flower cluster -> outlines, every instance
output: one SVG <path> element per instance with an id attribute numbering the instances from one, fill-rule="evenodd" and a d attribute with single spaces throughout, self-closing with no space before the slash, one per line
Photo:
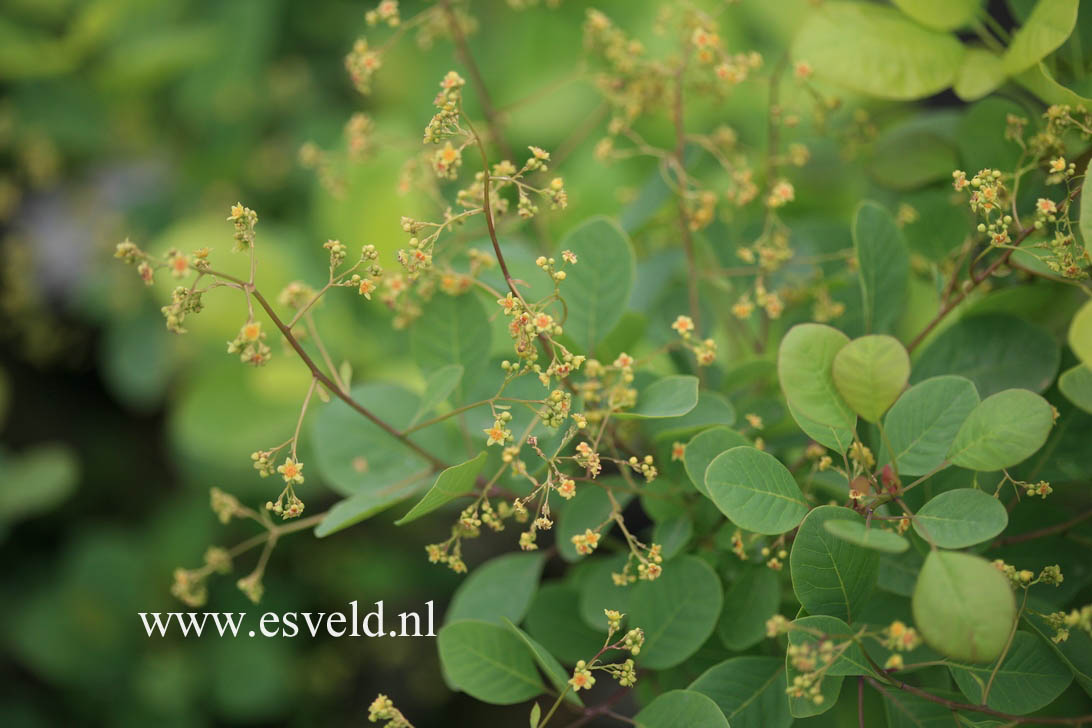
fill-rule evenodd
<path id="1" fill-rule="evenodd" d="M 261 366 L 267 363 L 271 357 L 271 350 L 264 342 L 266 333 L 262 330 L 260 322 L 249 320 L 241 328 L 235 339 L 227 343 L 227 353 L 239 355 L 240 361 L 253 366 Z"/>
<path id="2" fill-rule="evenodd" d="M 705 367 L 715 362 L 717 349 L 716 342 L 712 338 L 700 339 L 695 336 L 695 325 L 691 316 L 679 315 L 671 326 L 679 335 L 684 345 L 693 352 L 699 365 Z"/>
<path id="3" fill-rule="evenodd" d="M 362 38 L 358 38 L 355 42 L 351 50 L 345 58 L 345 67 L 356 89 L 363 94 L 368 94 L 371 90 L 371 82 L 374 75 L 382 65 L 380 54 L 376 51 L 370 48 L 368 42 Z"/>

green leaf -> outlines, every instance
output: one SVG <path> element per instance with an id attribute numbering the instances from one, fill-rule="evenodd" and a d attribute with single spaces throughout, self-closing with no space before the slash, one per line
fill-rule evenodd
<path id="1" fill-rule="evenodd" d="M 698 726 L 705 728 L 729 728 L 729 723 L 715 702 L 710 698 L 698 692 L 687 690 L 672 690 L 658 696 L 635 716 L 636 725 L 640 728 L 694 728 Z"/>
<path id="2" fill-rule="evenodd" d="M 1047 104 L 1052 104 L 1076 106 L 1083 105 L 1087 108 L 1092 100 L 1077 93 L 1057 81 L 1043 61 L 1015 76 L 1013 80 Z M 1089 239 L 1085 236 L 1085 245 Z"/>
<path id="3" fill-rule="evenodd" d="M 500 623 L 504 618 L 518 623 L 523 619 L 534 597 L 545 561 L 544 554 L 533 552 L 528 553 L 516 552 L 502 555 L 489 560 L 470 573 L 460 584 L 453 596 L 444 618 L 447 623 L 468 619 Z"/>
<path id="4" fill-rule="evenodd" d="M 765 639 L 765 621 L 777 613 L 781 598 L 781 588 L 777 573 L 764 566 L 742 567 L 726 593 L 717 631 L 722 643 L 732 651 L 743 651 Z"/>
<path id="5" fill-rule="evenodd" d="M 948 454 L 948 459 L 955 465 L 983 472 L 996 471 L 1018 464 L 1039 450 L 1046 441 L 1053 424 L 1053 411 L 1048 402 L 1038 395 L 1024 389 L 1010 389 L 987 397 L 971 413 L 960 428 Z"/>
<path id="6" fill-rule="evenodd" d="M 970 380 L 957 376 L 940 376 L 923 381 L 907 390 L 893 405 L 884 420 L 886 434 L 894 452 L 896 466 L 900 475 L 920 476 L 931 472 L 942 464 L 960 427 L 980 401 L 976 388 Z M 886 448 L 881 448 L 881 461 L 888 461 Z"/>
<path id="7" fill-rule="evenodd" d="M 664 560 L 669 560 L 681 552 L 687 546 L 694 532 L 694 525 L 692 520 L 689 516 L 682 514 L 667 519 L 657 523 L 653 531 L 652 542 L 661 546 L 661 553 Z"/>
<path id="8" fill-rule="evenodd" d="M 326 516 L 316 527 L 314 533 L 316 537 L 322 538 L 350 527 L 418 493 L 429 484 L 432 468 L 425 468 L 418 474 L 386 486 L 365 489 L 339 502 L 332 507 Z"/>
<path id="9" fill-rule="evenodd" d="M 1011 42 L 1004 55 L 1005 70 L 1008 75 L 1014 75 L 1034 65 L 1063 44 L 1072 32 L 1077 20 L 1079 0 L 1039 0 L 1027 21 L 1014 34 Z"/>
<path id="10" fill-rule="evenodd" d="M 579 555 L 571 541 L 572 536 L 583 533 L 588 528 L 595 529 L 607 519 L 612 511 L 613 506 L 605 488 L 592 483 L 584 483 L 577 486 L 576 494 L 570 501 L 559 507 L 560 513 L 557 520 L 557 531 L 556 542 L 559 553 L 564 560 L 570 562 L 579 561 L 585 557 Z M 623 509 L 632 497 L 632 493 L 618 492 L 615 497 Z M 613 526 L 611 522 L 600 533 L 605 537 Z M 619 484 L 607 479 L 604 485 Z"/>
<path id="11" fill-rule="evenodd" d="M 321 407 L 313 422 L 312 439 L 317 465 L 323 479 L 343 495 L 350 496 L 367 491 L 373 492 L 376 502 L 383 503 L 391 490 L 402 492 L 402 485 L 426 476 L 431 472 L 431 465 L 420 455 L 338 399 Z M 357 386 L 351 389 L 352 398 L 397 429 L 404 429 L 419 405 L 417 396 L 392 384 L 370 383 Z M 444 434 L 442 428 L 415 434 L 413 439 L 431 452 L 442 451 Z"/>
<path id="12" fill-rule="evenodd" d="M 1043 640 L 1029 632 L 1017 631 L 1013 637 L 1012 644 L 994 678 L 986 702 L 988 708 L 1008 714 L 1023 715 L 1047 706 L 1062 694 L 1072 681 L 1074 675 Z M 996 666 L 996 660 L 989 665 L 949 664 L 949 669 L 957 685 L 970 702 L 981 705 L 984 690 Z"/>
<path id="13" fill-rule="evenodd" d="M 652 419 L 643 424 L 643 429 L 658 441 L 686 439 L 709 427 L 722 426 L 730 427 L 735 423 L 736 417 L 735 408 L 725 396 L 715 392 L 699 390 L 697 405 L 684 415 L 672 418 Z"/>
<path id="14" fill-rule="evenodd" d="M 884 186 L 900 190 L 912 190 L 934 182 L 950 179 L 951 170 L 959 166 L 958 152 L 953 142 L 937 129 L 938 118 L 942 122 L 951 116 L 950 112 L 942 111 L 931 114 L 923 113 L 897 123 L 884 130 L 877 138 L 874 144 L 869 169 L 873 177 Z"/>
<path id="15" fill-rule="evenodd" d="M 674 667 L 696 652 L 711 634 L 720 615 L 723 597 L 721 583 L 713 569 L 704 561 L 694 556 L 684 554 L 666 565 L 661 576 L 653 581 L 642 581 L 635 586 L 629 614 L 629 626 L 643 628 L 645 635 L 645 642 L 637 659 L 640 664 L 650 669 L 663 669 Z"/>
<path id="16" fill-rule="evenodd" d="M 807 513 L 808 507 L 791 473 L 772 455 L 748 446 L 739 446 L 720 454 L 710 464 L 706 472 L 705 481 L 710 497 L 720 510 L 734 523 L 741 528 L 758 533 L 773 535 L 784 533 L 799 524 Z"/>
<path id="17" fill-rule="evenodd" d="M 1092 368 L 1088 365 L 1077 365 L 1063 373 L 1058 380 L 1058 388 L 1067 399 L 1085 412 L 1092 413 Z"/>
<path id="18" fill-rule="evenodd" d="M 1068 342 L 1071 349 L 1084 364 L 1092 367 L 1092 300 L 1082 306 L 1075 315 L 1071 322 L 1068 333 Z"/>
<path id="19" fill-rule="evenodd" d="M 804 428 L 801 417 L 811 424 L 828 427 L 835 431 L 856 430 L 856 415 L 837 391 L 831 370 L 835 355 L 850 341 L 845 334 L 829 326 L 808 323 L 793 326 L 782 339 L 778 355 L 778 375 L 781 387 L 796 421 Z"/>
<path id="20" fill-rule="evenodd" d="M 567 681 L 570 675 L 553 655 L 532 637 L 522 630 L 506 617 L 501 617 L 501 623 L 520 639 L 527 646 L 535 662 L 553 686 L 558 693 L 564 694 L 564 699 L 576 706 L 582 706 L 583 702 L 575 692 L 568 689 Z"/>
<path id="21" fill-rule="evenodd" d="M 876 202 L 867 201 L 858 205 L 853 224 L 853 240 L 858 262 L 865 328 L 868 333 L 884 333 L 892 331 L 906 301 L 909 276 L 909 253 L 901 232 L 890 213 Z"/>
<path id="22" fill-rule="evenodd" d="M 600 608 L 598 616 L 604 619 L 602 631 L 598 631 L 585 624 L 580 615 L 579 605 L 580 593 L 576 587 L 555 581 L 548 581 L 541 585 L 527 614 L 524 624 L 527 632 L 546 647 L 557 658 L 571 665 L 594 654 L 602 646 L 606 629 L 605 616 Z M 609 576 L 603 575 L 609 583 Z"/>
<path id="23" fill-rule="evenodd" d="M 480 621 L 466 620 L 449 624 L 440 629 L 437 638 L 440 660 L 444 671 L 456 688 L 483 702 L 499 705 L 510 705 L 526 701 L 544 692 L 545 688 L 537 670 L 530 650 L 522 639 L 503 626 Z"/>
<path id="24" fill-rule="evenodd" d="M 485 463 L 488 454 L 482 452 L 472 459 L 442 471 L 433 485 L 425 495 L 408 513 L 394 524 L 403 525 L 419 518 L 439 508 L 453 499 L 471 492 L 477 477 Z"/>
<path id="25" fill-rule="evenodd" d="M 896 400 L 906 385 L 910 372 L 910 360 L 906 350 L 898 340 L 886 335 L 872 335 L 859 338 L 849 343 L 835 356 L 832 366 L 832 373 L 835 384 L 845 401 L 866 421 L 876 423 Z"/>
<path id="26" fill-rule="evenodd" d="M 679 417 L 693 410 L 698 402 L 698 391 L 699 381 L 697 377 L 690 375 L 673 375 L 658 379 L 638 393 L 637 404 L 633 409 L 617 413 L 612 416 L 617 419 L 642 419 Z"/>
<path id="27" fill-rule="evenodd" d="M 1007 76 L 1002 58 L 991 51 L 979 48 L 967 48 L 954 83 L 954 91 L 961 100 L 969 102 L 980 99 L 998 88 L 1006 80 Z"/>
<path id="28" fill-rule="evenodd" d="M 885 711 L 889 728 L 958 728 L 968 726 L 963 722 L 954 722 L 953 711 L 944 705 L 918 697 L 910 693 L 893 689 L 884 689 L 883 694 Z M 962 702 L 958 693 L 945 694 L 941 691 L 931 690 L 931 694 Z"/>
<path id="29" fill-rule="evenodd" d="M 1015 316 L 991 313 L 965 318 L 952 325 L 935 338 L 915 361 L 911 381 L 916 383 L 938 375 L 962 375 L 974 382 L 980 395 L 985 397 L 1008 388 L 1023 388 L 1038 392 L 1045 391 L 1054 379 L 1060 360 L 1060 349 L 1052 336 L 1043 328 Z"/>
<path id="30" fill-rule="evenodd" d="M 980 490 L 968 488 L 962 488 L 941 493 L 933 497 L 914 515 L 912 522 L 915 530 L 923 538 L 939 547 L 954 549 L 962 548 L 989 540 L 1001 533 L 1008 524 L 1008 512 L 998 499 Z"/>
<path id="31" fill-rule="evenodd" d="M 785 666 L 783 659 L 774 657 L 743 656 L 731 658 L 711 667 L 691 683 L 687 689 L 704 694 L 713 700 L 733 728 L 789 728 L 793 721 L 785 696 L 786 689 Z"/>
<path id="32" fill-rule="evenodd" d="M 979 663 L 996 659 L 1004 648 L 1016 616 L 1016 606 L 1007 578 L 986 559 L 964 553 L 933 550 L 927 557 L 918 577 L 912 599 L 912 606 L 914 622 L 927 644 L 938 652 L 961 661 Z"/>
<path id="33" fill-rule="evenodd" d="M 844 519 L 833 519 L 825 522 L 824 527 L 826 531 L 841 540 L 864 548 L 887 553 L 901 553 L 909 549 L 909 542 L 901 536 L 891 531 L 885 530 L 875 525 L 867 526 L 859 521 Z"/>
<path id="34" fill-rule="evenodd" d="M 618 554 L 613 556 L 594 558 L 589 560 L 579 582 L 579 613 L 585 625 L 600 632 L 605 635 L 608 630 L 604 609 L 610 609 L 628 614 L 633 603 L 636 587 L 632 585 L 615 585 L 612 574 L 621 572 L 627 560 L 627 554 Z"/>
<path id="35" fill-rule="evenodd" d="M 823 524 L 830 520 L 855 520 L 863 523 L 863 518 L 849 509 L 836 506 L 821 506 L 811 511 L 800 525 L 790 553 L 790 573 L 795 594 L 809 614 L 833 616 L 852 624 L 860 616 L 877 580 L 879 561 L 879 553 L 845 542 L 829 533 Z"/>
<path id="36" fill-rule="evenodd" d="M 981 0 L 894 0 L 895 5 L 901 10 L 920 24 L 937 30 L 948 31 L 957 29 L 971 23 L 974 19 L 977 12 L 981 7 Z"/>
<path id="37" fill-rule="evenodd" d="M 705 483 L 705 477 L 708 466 L 716 456 L 728 449 L 735 447 L 751 445 L 750 441 L 738 432 L 726 427 L 713 427 L 693 437 L 685 447 L 683 461 L 685 470 L 693 485 L 699 492 L 708 497 L 709 493 Z"/>
<path id="38" fill-rule="evenodd" d="M 1073 674 L 1076 681 L 1088 695 L 1092 696 L 1092 636 L 1082 630 L 1076 629 L 1071 630 L 1067 639 L 1059 642 L 1054 642 L 1055 631 L 1040 614 L 1049 614 L 1055 609 L 1046 603 L 1033 598 L 1029 602 L 1030 609 L 1023 613 L 1024 622 L 1038 633 L 1044 641 L 1068 667 Z"/>
<path id="39" fill-rule="evenodd" d="M 819 423 L 804 416 L 795 408 L 791 402 L 787 402 L 790 414 L 801 429 L 807 436 L 826 447 L 839 453 L 844 454 L 851 445 L 855 438 L 855 429 L 824 425 Z"/>
<path id="40" fill-rule="evenodd" d="M 593 217 L 568 233 L 561 241 L 560 248 L 570 250 L 579 257 L 576 265 L 566 267 L 565 296 L 568 308 L 565 331 L 583 353 L 590 354 L 620 320 L 626 308 L 636 277 L 635 257 L 628 237 L 615 222 L 603 217 Z"/>
<path id="41" fill-rule="evenodd" d="M 435 370 L 427 377 L 423 394 L 416 413 L 410 422 L 409 426 L 415 425 L 442 403 L 455 391 L 462 379 L 464 372 L 463 366 L 459 364 L 450 364 Z"/>
<path id="42" fill-rule="evenodd" d="M 794 58 L 811 63 L 818 76 L 863 93 L 882 98 L 910 100 L 932 95 L 950 86 L 962 58 L 963 48 L 954 36 L 926 29 L 907 18 L 895 9 L 850 2 L 828 2 L 808 16 L 795 41 L 792 54 Z"/>
<path id="43" fill-rule="evenodd" d="M 538 728 L 540 723 L 541 715 L 541 709 L 537 701 L 532 707 L 529 717 L 529 724 L 530 728 Z"/>
<path id="44" fill-rule="evenodd" d="M 423 314 L 410 329 L 410 339 L 415 361 L 427 374 L 453 364 L 462 366 L 465 374 L 455 391 L 456 400 L 462 402 L 466 388 L 487 368 L 492 344 L 492 330 L 486 310 L 480 299 L 473 292 L 457 296 L 437 295 L 425 306 Z"/>
<path id="45" fill-rule="evenodd" d="M 823 640 L 829 640 L 837 644 L 848 641 L 856 631 L 842 620 L 831 616 L 816 615 L 800 617 L 792 622 L 801 629 L 788 632 L 788 643 L 793 646 L 798 646 L 808 644 L 816 646 Z M 873 671 L 859 646 L 851 643 L 827 669 L 827 676 L 848 676 L 871 675 Z M 816 635 L 815 630 L 824 634 L 823 639 Z"/>

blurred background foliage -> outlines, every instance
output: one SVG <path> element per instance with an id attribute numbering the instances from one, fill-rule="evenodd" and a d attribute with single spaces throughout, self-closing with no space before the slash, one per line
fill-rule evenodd
<path id="1" fill-rule="evenodd" d="M 523 723 L 525 713 L 481 705 L 444 687 L 432 640 L 147 639 L 136 612 L 181 609 L 167 591 L 174 566 L 195 563 L 208 543 L 232 544 L 251 533 L 243 527 L 220 527 L 208 511 L 208 488 L 216 485 L 254 502 L 268 497 L 268 484 L 255 477 L 247 454 L 282 438 L 309 380 L 303 365 L 285 354 L 255 372 L 222 353 L 246 314 L 243 300 L 215 290 L 185 338 L 167 334 L 158 311 L 174 284 L 161 280 L 150 294 L 110 253 L 125 235 L 153 252 L 208 246 L 224 254 L 231 245 L 227 208 L 238 199 L 259 212 L 261 287 L 274 292 L 291 280 L 324 278 L 324 240 L 378 245 L 385 265 L 404 240 L 398 217 L 428 210 L 427 199 L 397 191 L 403 162 L 418 151 L 438 79 L 458 66 L 447 38 L 423 49 L 408 36 L 387 53 L 370 97 L 359 96 L 344 73 L 342 58 L 365 28 L 366 3 L 332 0 L 4 0 L 0 8 L 0 222 L 4 242 L 0 286 L 0 540 L 7 572 L 0 584 L 0 641 L 4 648 L 0 726 L 350 725 L 360 723 L 375 692 L 395 693 L 398 706 L 419 726 Z M 515 11 L 503 0 L 473 2 L 478 29 L 469 40 L 516 150 L 533 143 L 562 155 L 570 208 L 546 220 L 553 240 L 593 213 L 617 216 L 633 231 L 658 214 L 668 196 L 648 160 L 603 167 L 591 153 L 605 120 L 597 92 L 575 76 L 586 2 Z M 846 248 L 852 209 L 861 197 L 914 204 L 924 222 L 906 232 L 915 256 L 938 261 L 940 231 L 968 225 L 945 191 L 952 169 L 1012 165 L 1002 138 L 1007 112 L 1036 116 L 1028 100 L 989 98 L 968 108 L 948 93 L 911 118 L 907 105 L 876 105 L 879 136 L 867 160 L 846 160 L 832 139 L 809 139 L 813 162 L 797 173 L 793 247 L 806 256 Z M 396 529 L 387 515 L 327 539 L 293 537 L 278 548 L 257 609 L 227 580 L 214 580 L 208 608 L 223 611 L 324 611 L 382 599 L 395 611 L 447 603 L 459 577 L 427 563 L 421 545 L 436 537 L 435 523 Z M 387 313 L 350 295 L 330 295 L 319 315 L 335 360 L 351 361 L 355 381 L 384 380 L 421 388 L 405 332 L 392 331 Z M 805 0 L 742 3 L 722 26 L 724 47 L 781 53 L 809 5 Z M 335 197 L 297 162 L 302 143 L 337 149 L 346 119 L 360 109 L 374 117 L 378 138 L 367 164 L 343 165 L 344 192 Z M 634 309 L 663 322 L 684 308 L 653 294 L 682 276 L 681 253 L 668 235 L 644 239 Z M 741 85 L 727 104 L 697 104 L 688 122 L 701 130 L 726 122 L 758 149 L 765 143 L 766 86 Z M 604 0 L 595 5 L 649 43 L 658 3 Z M 756 217 L 705 231 L 725 262 Z M 924 284 L 910 290 L 912 315 L 899 328 L 912 334 L 935 312 Z M 310 472 L 308 505 L 315 513 L 338 496 Z M 843 700 L 825 724 L 857 724 L 854 700 Z M 1024 296 L 1017 307 L 1056 305 L 1058 331 L 1068 322 L 1068 309 L 1049 297 L 1036 303 Z M 468 548 L 467 562 L 479 563 L 498 543 L 486 537 Z M 512 234 L 513 264 L 529 266 L 534 254 Z M 773 423 L 786 418 L 772 399 L 752 407 Z M 754 373 L 742 369 L 722 374 L 723 390 Z M 856 287 L 833 293 L 855 313 Z M 653 141 L 670 137 L 667 123 L 646 130 Z M 467 91 L 468 114 L 480 118 L 475 93 Z M 404 18 L 424 4 L 403 0 Z M 221 255 L 228 268 L 245 264 Z"/>

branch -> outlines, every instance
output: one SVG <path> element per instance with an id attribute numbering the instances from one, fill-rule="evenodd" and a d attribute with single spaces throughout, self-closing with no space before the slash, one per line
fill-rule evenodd
<path id="1" fill-rule="evenodd" d="M 1037 229 L 1033 226 L 1028 226 L 1019 233 L 1012 243 L 1012 247 L 1009 248 L 983 271 L 977 275 L 972 271 L 967 283 L 958 294 L 945 303 L 935 316 L 915 337 L 906 348 L 911 353 L 937 325 L 976 288 L 987 279 L 999 268 L 1008 263 L 1016 249 Z M 1079 194 L 1084 185 L 1079 185 L 1067 197 L 1065 204 L 1067 208 Z"/>
<path id="2" fill-rule="evenodd" d="M 342 400 L 353 409 L 364 416 L 399 441 L 424 458 L 437 470 L 447 469 L 448 465 L 359 403 L 346 393 L 328 376 L 322 370 L 305 350 L 289 328 L 276 313 L 263 295 L 253 284 L 220 272 L 209 271 L 210 274 L 235 283 L 251 294 L 311 372 L 314 378 L 330 392 Z"/>

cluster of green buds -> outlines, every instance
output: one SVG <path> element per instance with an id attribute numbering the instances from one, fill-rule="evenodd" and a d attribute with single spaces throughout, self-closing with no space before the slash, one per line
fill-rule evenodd
<path id="1" fill-rule="evenodd" d="M 1001 559 L 997 559 L 992 562 L 994 566 L 1007 577 L 1013 589 L 1027 588 L 1037 584 L 1060 586 L 1065 579 L 1058 564 L 1050 565 L 1043 568 L 1037 577 L 1033 571 L 1025 569 L 1019 570 L 1012 565 L 1005 562 Z"/>
<path id="2" fill-rule="evenodd" d="M 253 210 L 244 206 L 240 203 L 236 203 L 231 209 L 227 220 L 233 223 L 234 229 L 235 251 L 247 250 L 253 245 L 255 237 L 255 227 L 258 221 L 257 213 Z"/>
<path id="3" fill-rule="evenodd" d="M 556 428 L 561 426 L 569 416 L 571 408 L 572 395 L 568 392 L 555 388 L 547 397 L 538 415 L 541 420 L 546 426 Z"/>
<path id="4" fill-rule="evenodd" d="M 626 465 L 639 475 L 644 478 L 646 482 L 651 482 L 657 477 L 658 472 L 654 464 L 654 459 L 652 455 L 645 455 L 642 459 L 636 456 L 632 456 L 626 461 Z"/>
<path id="5" fill-rule="evenodd" d="M 343 286 L 357 288 L 358 294 L 371 301 L 371 295 L 378 287 L 377 281 L 383 277 L 383 269 L 375 262 L 378 258 L 378 252 L 374 245 L 363 245 L 360 264 L 365 265 L 364 275 L 353 273 L 350 278 L 338 284 Z"/>
<path id="6" fill-rule="evenodd" d="M 1070 635 L 1071 630 L 1075 629 L 1080 630 L 1092 637 L 1092 603 L 1078 609 L 1074 609 L 1067 613 L 1059 611 L 1045 616 L 1048 625 L 1056 631 L 1051 640 L 1056 643 L 1067 641 Z"/>
<path id="7" fill-rule="evenodd" d="M 436 144 L 461 132 L 459 121 L 462 94 L 462 90 L 465 85 L 465 81 L 456 71 L 449 71 L 440 83 L 441 90 L 435 98 L 434 103 L 438 110 L 426 127 L 423 140 L 425 144 Z"/>
<path id="8" fill-rule="evenodd" d="M 461 556 L 461 543 L 455 536 L 444 542 L 436 544 L 430 544 L 425 547 L 429 563 L 441 563 L 447 565 L 453 572 L 462 574 L 467 572 L 467 567 Z"/>
<path id="9" fill-rule="evenodd" d="M 382 728 L 413 728 L 413 726 L 395 706 L 391 700 L 384 694 L 379 694 L 369 706 L 368 721 L 375 723 L 384 721 Z M 397 8 L 397 3 L 392 0 L 385 0 L 385 3 L 381 3 L 380 7 L 387 3 L 394 4 Z"/>
<path id="10" fill-rule="evenodd" d="M 173 333 L 183 334 L 187 331 L 183 325 L 186 314 L 199 314 L 203 309 L 202 292 L 197 290 L 179 286 L 172 291 L 171 302 L 160 309 L 165 319 L 166 328 Z"/>
<path id="11" fill-rule="evenodd" d="M 227 343 L 227 354 L 238 354 L 241 362 L 257 367 L 268 363 L 271 357 L 271 350 L 264 342 L 266 334 L 262 330 L 260 322 L 249 320 L 241 328 L 236 337 Z"/>

